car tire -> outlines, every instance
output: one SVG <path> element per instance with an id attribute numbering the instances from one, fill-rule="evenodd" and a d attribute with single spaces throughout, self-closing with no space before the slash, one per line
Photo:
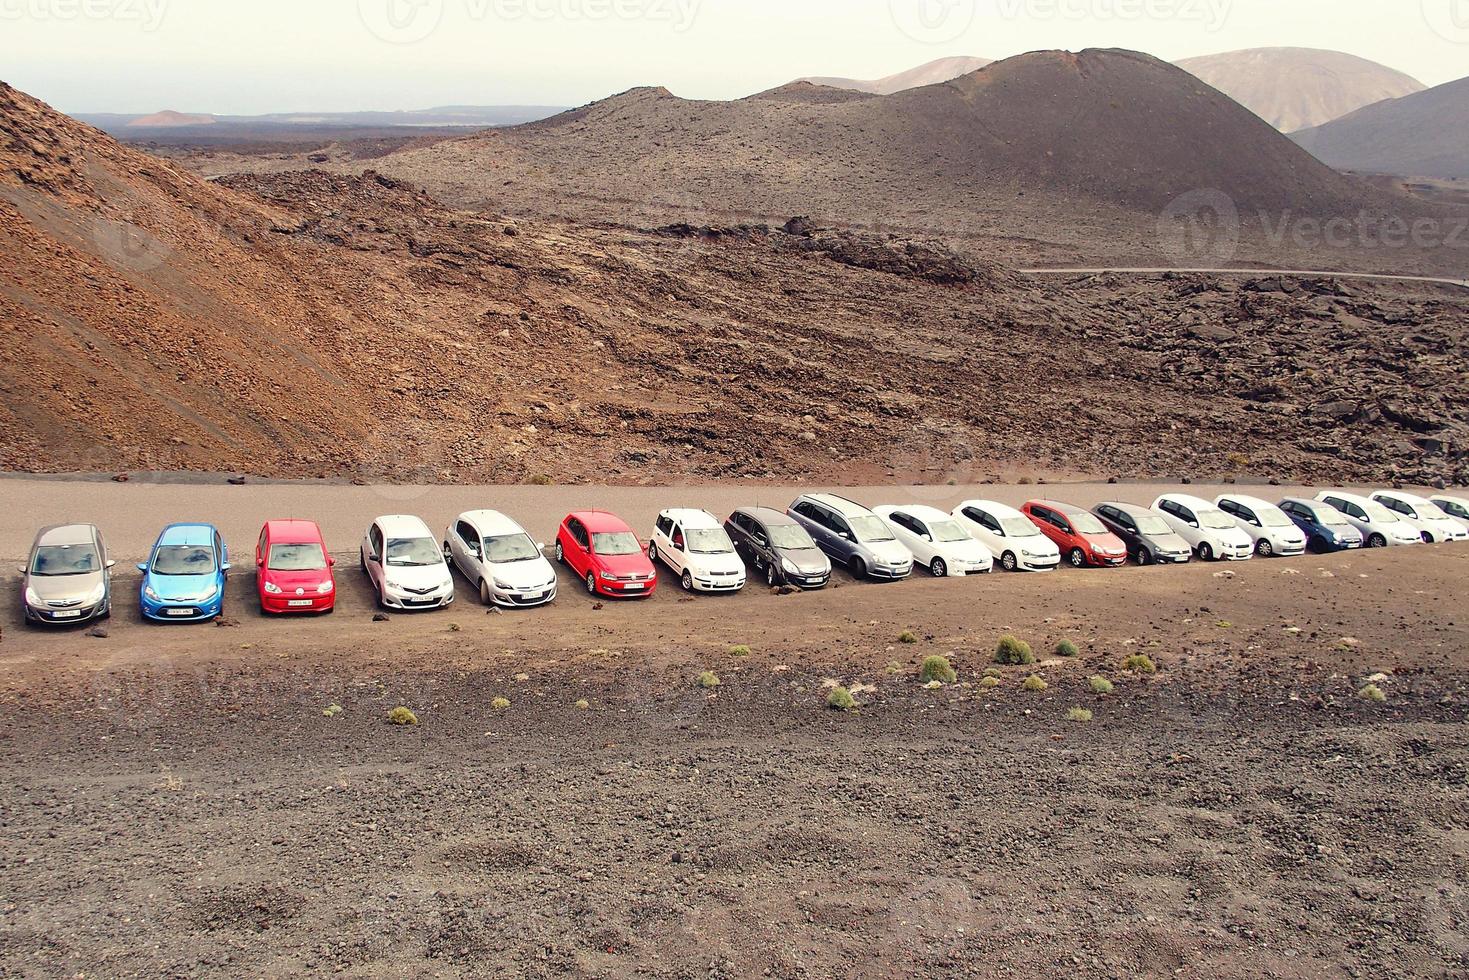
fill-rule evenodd
<path id="1" fill-rule="evenodd" d="M 1318 554 L 1325 554 L 1328 550 L 1325 539 L 1318 535 L 1310 538 L 1308 542 L 1308 549 L 1312 552 Z"/>
<path id="2" fill-rule="evenodd" d="M 1214 560 L 1214 554 L 1211 546 L 1206 542 L 1199 545 L 1197 551 L 1198 558 L 1204 562 L 1209 562 Z"/>
<path id="3" fill-rule="evenodd" d="M 658 549 L 655 541 L 650 541 L 647 554 L 650 561 L 656 563 L 658 560 Z"/>
<path id="4" fill-rule="evenodd" d="M 680 580 L 682 588 L 687 592 L 694 592 L 694 585 L 691 573 L 686 569 L 682 575 Z"/>
<path id="5" fill-rule="evenodd" d="M 585 583 L 588 593 L 594 596 L 597 594 L 596 579 L 595 573 L 589 572 L 586 578 Z"/>
<path id="6" fill-rule="evenodd" d="M 849 561 L 848 567 L 850 572 L 854 578 L 861 580 L 867 578 L 867 567 L 863 559 L 857 556 L 853 556 Z"/>
<path id="7" fill-rule="evenodd" d="M 1423 542 L 1430 545 L 1435 543 L 1435 539 L 1431 533 L 1424 531 L 1422 535 Z"/>
<path id="8" fill-rule="evenodd" d="M 1082 568 L 1086 567 L 1086 557 L 1084 552 L 1079 548 L 1073 548 L 1070 552 L 1068 558 L 1070 564 L 1075 568 Z"/>
<path id="9" fill-rule="evenodd" d="M 478 584 L 480 596 L 483 604 L 488 607 L 493 607 L 494 603 L 488 584 L 485 580 L 481 579 Z"/>
<path id="10" fill-rule="evenodd" d="M 1272 543 L 1267 539 L 1261 539 L 1257 544 L 1255 551 L 1257 557 L 1268 559 L 1274 557 L 1274 551 Z"/>
<path id="11" fill-rule="evenodd" d="M 1383 548 L 1387 547 L 1387 542 L 1385 537 L 1380 534 L 1373 534 L 1368 539 L 1366 545 L 1369 548 Z"/>
<path id="12" fill-rule="evenodd" d="M 936 578 L 944 578 L 948 577 L 948 569 L 946 563 L 942 558 L 936 557 L 929 567 L 930 574 Z"/>
<path id="13" fill-rule="evenodd" d="M 778 585 L 775 567 L 773 564 L 767 564 L 765 571 L 767 584 L 770 588 L 774 588 Z"/>
<path id="14" fill-rule="evenodd" d="M 1004 570 L 1008 572 L 1014 572 L 1018 570 L 1018 561 L 1014 553 L 1006 551 L 1002 556 L 1001 561 L 1001 565 Z"/>
<path id="15" fill-rule="evenodd" d="M 1153 564 L 1153 558 L 1150 551 L 1146 547 L 1138 549 L 1135 558 L 1137 565 L 1142 566 L 1147 566 Z"/>

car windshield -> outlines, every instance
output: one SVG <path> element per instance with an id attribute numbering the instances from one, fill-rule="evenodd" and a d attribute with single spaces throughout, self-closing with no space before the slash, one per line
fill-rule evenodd
<path id="1" fill-rule="evenodd" d="M 211 574 L 215 571 L 214 550 L 208 546 L 184 545 L 163 545 L 156 550 L 150 571 L 156 574 L 172 576 L 203 575 Z"/>
<path id="2" fill-rule="evenodd" d="M 386 564 L 395 567 L 427 567 L 442 563 L 442 555 L 437 542 L 433 538 L 420 537 L 408 539 L 388 539 L 386 551 Z"/>
<path id="3" fill-rule="evenodd" d="M 530 561 L 541 557 L 540 550 L 528 534 L 522 533 L 483 538 L 483 549 L 486 561 L 493 564 Z"/>
<path id="4" fill-rule="evenodd" d="M 1400 520 L 1396 514 L 1374 501 L 1367 501 L 1362 505 L 1372 522 L 1385 524 L 1396 523 Z"/>
<path id="5" fill-rule="evenodd" d="M 999 519 L 1006 536 L 1014 538 L 1024 538 L 1041 536 L 1041 532 L 1029 519 L 1022 517 L 1007 517 Z"/>
<path id="6" fill-rule="evenodd" d="M 1132 514 L 1133 519 L 1140 534 L 1149 535 L 1165 535 L 1173 533 L 1168 525 L 1159 517 L 1149 514 Z"/>
<path id="7" fill-rule="evenodd" d="M 895 540 L 889 528 L 882 519 L 874 515 L 863 515 L 849 518 L 850 525 L 857 540 L 866 543 L 881 543 Z"/>
<path id="8" fill-rule="evenodd" d="M 1079 512 L 1066 515 L 1072 523 L 1076 532 L 1083 535 L 1102 535 L 1110 533 L 1100 521 L 1090 514 L 1083 512 Z"/>
<path id="9" fill-rule="evenodd" d="M 771 545 L 775 548 L 788 551 L 814 550 L 816 545 L 807 532 L 802 528 L 796 525 L 773 525 L 767 528 Z"/>
<path id="10" fill-rule="evenodd" d="M 931 522 L 930 529 L 935 543 L 956 543 L 971 540 L 971 536 L 955 520 Z"/>
<path id="11" fill-rule="evenodd" d="M 328 565 L 322 546 L 318 543 L 283 543 L 271 545 L 268 568 L 274 571 L 313 571 L 326 569 Z"/>
<path id="12" fill-rule="evenodd" d="M 734 551 L 732 542 L 728 535 L 723 529 L 691 529 L 686 532 L 687 549 L 690 553 L 699 554 L 728 554 Z"/>
<path id="13" fill-rule="evenodd" d="M 100 559 L 94 547 L 90 545 L 62 545 L 58 546 L 43 546 L 37 549 L 31 568 L 31 575 L 44 577 L 82 575 L 99 571 L 101 566 Z"/>
<path id="14" fill-rule="evenodd" d="M 1293 526 L 1292 522 L 1284 512 L 1275 507 L 1256 507 L 1255 511 L 1263 526 L 1269 528 L 1280 528 Z"/>
<path id="15" fill-rule="evenodd" d="M 1198 513 L 1198 520 L 1201 528 L 1220 530 L 1233 529 L 1238 526 L 1233 518 L 1221 510 L 1212 509 L 1201 509 Z"/>
<path id="16" fill-rule="evenodd" d="M 1430 502 L 1426 502 L 1416 507 L 1421 518 L 1428 520 L 1437 521 L 1448 519 L 1452 519 L 1448 512 L 1438 505 Z"/>
<path id="17" fill-rule="evenodd" d="M 639 553 L 642 549 L 638 540 L 632 532 L 606 532 L 593 534 L 593 552 L 599 555 L 610 557 L 632 555 Z"/>
<path id="18" fill-rule="evenodd" d="M 1317 522 L 1323 526 L 1330 527 L 1345 527 L 1350 525 L 1345 516 L 1338 510 L 1329 506 L 1320 506 L 1313 509 Z"/>

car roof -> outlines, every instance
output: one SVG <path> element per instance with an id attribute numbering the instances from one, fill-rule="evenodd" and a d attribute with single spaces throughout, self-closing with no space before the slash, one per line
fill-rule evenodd
<path id="1" fill-rule="evenodd" d="M 265 526 L 270 541 L 284 543 L 315 543 L 322 540 L 321 530 L 314 522 L 298 519 L 268 520 Z"/>
<path id="2" fill-rule="evenodd" d="M 997 518 L 1025 518 L 1023 514 L 1015 508 L 995 501 L 978 499 L 965 501 L 959 505 L 959 508 L 972 507 L 985 511 Z"/>
<path id="3" fill-rule="evenodd" d="M 1327 496 L 1336 497 L 1345 501 L 1362 505 L 1374 502 L 1370 498 L 1362 495 L 1336 490 L 1326 490 L 1318 494 L 1317 501 Z"/>
<path id="4" fill-rule="evenodd" d="M 1217 498 L 1216 502 L 1228 499 L 1248 507 L 1255 508 L 1268 508 L 1279 506 L 1262 498 L 1244 494 L 1232 494 L 1224 494 Z"/>
<path id="5" fill-rule="evenodd" d="M 1104 506 L 1113 508 L 1132 517 L 1143 516 L 1156 516 L 1150 507 L 1142 505 L 1117 501 L 1103 501 L 1096 505 L 1100 508 Z"/>
<path id="6" fill-rule="evenodd" d="M 80 524 L 60 525 L 44 528 L 38 533 L 35 545 L 40 546 L 65 546 L 94 543 L 96 532 L 94 525 Z"/>
<path id="7" fill-rule="evenodd" d="M 217 532 L 211 524 L 174 524 L 165 528 L 159 537 L 158 545 L 212 546 Z"/>
<path id="8" fill-rule="evenodd" d="M 375 522 L 386 538 L 404 538 L 433 537 L 432 533 L 422 519 L 416 516 L 408 515 L 388 515 L 377 518 Z"/>
<path id="9" fill-rule="evenodd" d="M 930 524 L 939 521 L 953 521 L 952 515 L 937 508 L 920 504 L 909 504 L 905 505 L 894 505 L 882 508 L 890 513 L 900 512 Z"/>
<path id="10" fill-rule="evenodd" d="M 668 518 L 681 525 L 685 530 L 716 529 L 722 526 L 714 516 L 705 511 L 696 509 L 669 509 L 662 512 L 661 516 Z"/>
<path id="11" fill-rule="evenodd" d="M 523 533 L 524 529 L 519 523 L 501 512 L 493 510 L 477 510 L 463 513 L 456 519 L 471 523 L 482 535 L 501 535 Z"/>
<path id="12" fill-rule="evenodd" d="M 629 531 L 628 525 L 620 518 L 614 514 L 598 511 L 585 511 L 571 513 L 568 517 L 579 520 L 591 533 L 607 533 Z"/>
<path id="13" fill-rule="evenodd" d="M 1314 511 L 1317 507 L 1326 506 L 1322 501 L 1297 497 L 1288 497 L 1281 500 L 1281 504 L 1288 503 L 1304 506 L 1310 508 Z"/>
<path id="14" fill-rule="evenodd" d="M 1396 490 L 1380 490 L 1373 493 L 1373 497 L 1381 496 L 1399 500 L 1411 505 L 1421 505 L 1429 502 L 1428 499 L 1408 492 Z"/>
<path id="15" fill-rule="evenodd" d="M 776 509 L 762 506 L 736 508 L 734 512 L 750 517 L 767 526 L 790 526 L 798 523 L 786 513 Z"/>
<path id="16" fill-rule="evenodd" d="M 1165 500 L 1169 500 L 1192 509 L 1217 509 L 1215 504 L 1197 496 L 1179 493 L 1166 493 L 1157 498 L 1159 503 Z"/>
<path id="17" fill-rule="evenodd" d="M 860 517 L 871 513 L 867 507 L 836 494 L 824 492 L 820 493 L 811 493 L 802 495 L 804 499 L 816 501 L 847 517 Z"/>
<path id="18" fill-rule="evenodd" d="M 1469 508 L 1469 498 L 1442 493 L 1436 493 L 1429 499 L 1432 501 L 1442 500 L 1451 502 L 1467 508 Z"/>
<path id="19" fill-rule="evenodd" d="M 1029 501 L 1029 505 L 1035 505 L 1045 507 L 1063 514 L 1074 514 L 1091 513 L 1084 508 L 1071 504 L 1053 500 L 1043 499 Z"/>

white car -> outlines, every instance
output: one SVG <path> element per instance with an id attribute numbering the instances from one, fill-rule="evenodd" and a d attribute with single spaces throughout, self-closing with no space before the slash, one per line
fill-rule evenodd
<path id="1" fill-rule="evenodd" d="M 1056 544 L 1043 534 L 1030 519 L 1016 509 L 994 501 L 972 500 L 960 504 L 951 515 L 961 526 L 998 558 L 1001 567 L 1007 571 L 1047 571 L 1056 569 L 1062 560 Z"/>
<path id="2" fill-rule="evenodd" d="M 453 576 L 438 542 L 428 527 L 420 518 L 411 516 L 383 516 L 374 521 L 365 535 L 361 547 L 361 563 L 377 594 L 380 605 L 390 609 L 413 610 L 439 609 L 450 605 L 455 599 Z"/>
<path id="3" fill-rule="evenodd" d="M 536 543 L 516 521 L 492 509 L 464 513 L 446 530 L 443 545 L 444 558 L 477 586 L 483 604 L 509 608 L 524 608 L 544 605 L 556 599 L 558 582 L 556 571 L 544 555 L 544 545 Z"/>
<path id="4" fill-rule="evenodd" d="M 747 571 L 729 535 L 719 521 L 705 510 L 671 509 L 659 514 L 648 550 L 648 557 L 655 562 L 661 561 L 679 577 L 682 587 L 687 591 L 718 593 L 737 592 L 746 585 Z"/>
<path id="5" fill-rule="evenodd" d="M 1237 526 L 1253 540 L 1255 554 L 1262 558 L 1303 555 L 1307 547 L 1307 537 L 1280 507 L 1262 499 L 1245 495 L 1231 494 L 1216 498 L 1216 506 L 1235 519 Z"/>
<path id="6" fill-rule="evenodd" d="M 949 514 L 931 507 L 918 505 L 896 506 L 874 507 L 874 512 L 884 519 L 897 539 L 913 553 L 917 563 L 926 566 L 934 577 L 961 577 L 992 572 L 994 564 L 994 555 L 986 546 L 977 540 Z"/>
<path id="7" fill-rule="evenodd" d="M 1152 508 L 1168 525 L 1192 547 L 1198 558 L 1204 561 L 1224 560 L 1241 561 L 1250 559 L 1254 555 L 1255 545 L 1253 539 L 1240 528 L 1233 517 L 1213 504 L 1201 498 L 1184 494 L 1164 494 L 1155 501 Z"/>
<path id="8" fill-rule="evenodd" d="M 1348 522 L 1362 534 L 1366 547 L 1375 548 L 1421 544 L 1422 536 L 1418 530 L 1381 504 L 1364 496 L 1338 491 L 1325 491 L 1317 495 L 1316 500 L 1333 506 L 1345 516 Z"/>
<path id="9" fill-rule="evenodd" d="M 1469 529 L 1429 500 L 1406 492 L 1385 490 L 1372 494 L 1372 499 L 1392 511 L 1419 531 L 1426 544 L 1469 540 Z"/>
<path id="10" fill-rule="evenodd" d="M 1469 526 L 1469 499 L 1440 494 L 1430 498 L 1430 502 L 1446 513 L 1450 517 Z"/>

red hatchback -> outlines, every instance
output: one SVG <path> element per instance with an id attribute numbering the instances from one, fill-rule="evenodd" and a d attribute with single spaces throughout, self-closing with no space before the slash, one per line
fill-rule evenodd
<path id="1" fill-rule="evenodd" d="M 555 557 L 575 572 L 591 594 L 613 597 L 645 597 L 653 594 L 657 584 L 656 571 L 642 544 L 625 522 L 613 515 L 599 512 L 582 512 L 569 515 L 561 524 L 555 546 Z"/>
<path id="2" fill-rule="evenodd" d="M 316 523 L 300 520 L 284 520 L 266 522 L 259 539 L 256 556 L 257 585 L 262 611 L 268 614 L 309 613 L 330 613 L 335 607 L 336 588 L 332 569 L 336 561 L 328 556 L 323 535 Z"/>
<path id="3" fill-rule="evenodd" d="M 1127 556 L 1126 544 L 1111 532 L 1089 511 L 1072 505 L 1051 501 L 1030 501 L 1020 509 L 1059 549 L 1068 562 L 1074 567 L 1116 567 L 1125 564 Z"/>

